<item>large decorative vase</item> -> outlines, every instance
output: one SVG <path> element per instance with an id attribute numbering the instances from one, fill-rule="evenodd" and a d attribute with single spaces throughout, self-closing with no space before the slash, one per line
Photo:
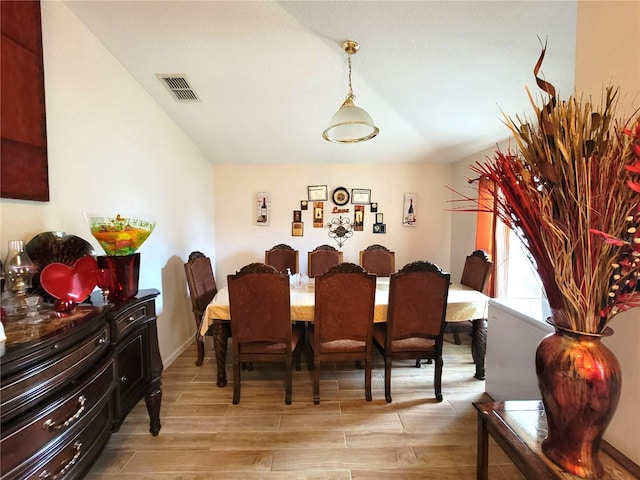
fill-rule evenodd
<path id="1" fill-rule="evenodd" d="M 115 273 L 115 284 L 110 289 L 107 297 L 109 301 L 116 302 L 125 301 L 134 297 L 138 293 L 140 258 L 140 253 L 133 253 L 135 254 L 118 256 L 116 255 L 98 256 L 97 261 L 99 268 L 111 268 Z"/>
<path id="2" fill-rule="evenodd" d="M 553 462 L 571 474 L 584 478 L 600 479 L 604 472 L 599 456 L 600 443 L 619 401 L 621 385 L 621 371 L 619 363 L 615 356 L 601 341 L 602 337 L 611 335 L 613 331 L 609 327 L 601 334 L 585 334 L 556 327 L 556 331 L 542 339 L 536 351 L 536 370 L 548 425 L 547 437 L 542 443 L 542 452 Z"/>

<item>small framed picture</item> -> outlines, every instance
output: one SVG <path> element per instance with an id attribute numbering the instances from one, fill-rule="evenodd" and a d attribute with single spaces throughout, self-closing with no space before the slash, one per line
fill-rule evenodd
<path id="1" fill-rule="evenodd" d="M 300 203 L 300 209 L 303 210 L 308 210 L 308 200 L 301 200 Z"/>
<path id="2" fill-rule="evenodd" d="M 351 204 L 370 204 L 371 194 L 371 189 L 352 189 L 351 198 Z"/>
<path id="3" fill-rule="evenodd" d="M 375 223 L 374 225 L 373 223 L 373 233 L 378 234 L 385 234 L 386 232 L 386 224 L 379 223 Z"/>
<path id="4" fill-rule="evenodd" d="M 296 221 L 292 222 L 292 236 L 303 236 L 304 234 L 304 223 L 302 222 L 294 222 Z"/>
<path id="5" fill-rule="evenodd" d="M 313 202 L 322 201 L 328 201 L 328 194 L 327 185 L 315 185 L 313 186 L 308 186 L 308 201 L 315 201 Z"/>
<path id="6" fill-rule="evenodd" d="M 375 220 L 376 218 L 375 223 L 381 224 L 384 223 L 383 218 L 383 213 L 376 213 Z"/>
<path id="7" fill-rule="evenodd" d="M 373 213 L 377 212 L 378 208 L 378 203 L 376 202 L 372 202 L 370 205 L 370 211 Z"/>
<path id="8" fill-rule="evenodd" d="M 302 222 L 302 214 L 301 210 L 294 210 L 293 213 L 293 222 Z"/>

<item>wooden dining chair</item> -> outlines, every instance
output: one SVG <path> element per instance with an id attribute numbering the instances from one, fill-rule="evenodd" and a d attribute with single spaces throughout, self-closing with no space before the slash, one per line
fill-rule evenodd
<path id="1" fill-rule="evenodd" d="M 285 363 L 285 404 L 291 404 L 292 390 L 292 365 L 295 357 L 296 368 L 300 369 L 299 351 L 298 346 L 302 345 L 303 331 L 302 326 L 292 325 L 290 314 L 290 292 L 288 275 L 278 272 L 274 267 L 259 263 L 253 263 L 243 267 L 238 273 L 227 276 L 228 284 L 233 352 L 233 369 L 234 381 L 233 404 L 238 404 L 240 400 L 240 377 L 241 363 Z"/>
<path id="2" fill-rule="evenodd" d="M 388 277 L 395 272 L 395 252 L 390 251 L 388 248 L 378 244 L 374 244 L 367 247 L 366 249 L 359 252 L 360 264 L 367 272 L 383 277 Z"/>
<path id="3" fill-rule="evenodd" d="M 341 263 L 315 278 L 315 293 L 314 324 L 308 330 L 309 346 L 312 350 L 314 377 L 313 382 L 314 404 L 319 404 L 319 385 L 321 364 L 327 362 L 364 361 L 365 369 L 365 399 L 371 401 L 372 340 L 376 282 L 376 276 L 368 273 L 360 266 L 350 263 Z"/>
<path id="4" fill-rule="evenodd" d="M 208 305 L 215 296 L 217 292 L 217 287 L 211 264 L 210 258 L 206 256 L 200 251 L 194 251 L 189 255 L 187 263 L 184 263 L 185 274 L 194 316 L 196 327 L 196 335 L 197 355 L 196 366 L 202 365 L 204 358 L 204 341 L 199 331 L 204 312 Z M 206 335 L 212 336 L 211 327 Z"/>
<path id="5" fill-rule="evenodd" d="M 406 265 L 398 272 L 390 275 L 387 322 L 374 324 L 374 343 L 384 357 L 385 365 L 385 401 L 391 403 L 391 380 L 392 360 L 397 359 L 428 359 L 435 362 L 434 383 L 435 397 L 439 403 L 443 399 L 441 385 L 443 365 L 442 352 L 450 274 L 444 272 L 435 264 L 425 261 L 417 261 Z"/>
<path id="6" fill-rule="evenodd" d="M 299 252 L 288 245 L 284 244 L 277 244 L 269 250 L 265 251 L 265 264 L 273 266 L 281 273 L 287 273 L 288 268 L 292 274 L 298 273 L 299 269 Z"/>
<path id="7" fill-rule="evenodd" d="M 308 253 L 308 277 L 313 278 L 326 272 L 332 267 L 343 262 L 343 252 L 337 250 L 335 247 L 325 244 L 317 247 L 312 251 Z"/>
<path id="8" fill-rule="evenodd" d="M 466 258 L 460 282 L 461 284 L 485 294 L 488 286 L 488 282 L 492 269 L 493 263 L 490 259 L 486 251 L 480 249 L 474 251 Z M 469 319 L 468 321 L 448 323 L 445 331 L 453 334 L 455 345 L 461 345 L 460 333 L 469 333 L 473 328 L 472 323 L 474 319 Z"/>

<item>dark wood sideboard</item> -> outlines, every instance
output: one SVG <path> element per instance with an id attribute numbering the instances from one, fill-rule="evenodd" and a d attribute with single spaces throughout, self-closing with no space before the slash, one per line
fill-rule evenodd
<path id="1" fill-rule="evenodd" d="M 0 478 L 5 479 L 72 479 L 84 477 L 106 444 L 112 431 L 117 431 L 132 407 L 144 397 L 149 412 L 151 433 L 156 436 L 160 430 L 161 376 L 163 367 L 158 348 L 155 306 L 155 299 L 159 291 L 142 289 L 135 298 L 106 308 L 95 307 L 88 304 L 80 305 L 72 315 L 60 318 L 54 315 L 43 321 L 31 324 L 24 320 L 8 320 L 6 327 L 7 340 L 5 353 L 0 360 Z M 100 294 L 90 298 L 96 304 L 100 303 Z"/>

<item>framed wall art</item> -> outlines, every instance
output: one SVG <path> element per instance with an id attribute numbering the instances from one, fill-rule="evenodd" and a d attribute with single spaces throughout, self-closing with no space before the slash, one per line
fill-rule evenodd
<path id="1" fill-rule="evenodd" d="M 324 213 L 323 208 L 324 204 L 320 201 L 313 203 L 313 228 L 323 228 L 324 224 Z"/>
<path id="2" fill-rule="evenodd" d="M 294 210 L 293 213 L 293 222 L 302 222 L 302 214 L 301 210 Z"/>
<path id="3" fill-rule="evenodd" d="M 417 218 L 416 214 L 417 210 L 417 194 L 413 193 L 404 193 L 403 214 L 403 226 L 415 226 L 416 224 Z"/>
<path id="4" fill-rule="evenodd" d="M 303 210 L 308 210 L 308 200 L 301 200 L 300 203 L 300 209 Z"/>
<path id="5" fill-rule="evenodd" d="M 292 231 L 291 235 L 294 236 L 303 236 L 304 234 L 304 223 L 302 222 L 294 222 L 296 221 L 292 222 Z"/>
<path id="6" fill-rule="evenodd" d="M 364 205 L 356 205 L 354 208 L 354 214 L 353 231 L 363 231 L 364 227 L 364 209 L 365 209 Z"/>
<path id="7" fill-rule="evenodd" d="M 308 186 L 308 201 L 316 202 L 319 201 L 328 201 L 328 194 L 327 185 L 314 185 L 312 186 Z"/>
<path id="8" fill-rule="evenodd" d="M 377 212 L 378 208 L 378 203 L 376 202 L 372 202 L 370 205 L 370 211 L 373 213 Z"/>
<path id="9" fill-rule="evenodd" d="M 351 196 L 351 204 L 358 204 L 365 205 L 371 203 L 371 189 L 352 189 Z"/>
<path id="10" fill-rule="evenodd" d="M 262 226 L 266 226 L 270 225 L 271 209 L 271 194 L 266 192 L 258 192 L 256 198 L 256 225 Z"/>

